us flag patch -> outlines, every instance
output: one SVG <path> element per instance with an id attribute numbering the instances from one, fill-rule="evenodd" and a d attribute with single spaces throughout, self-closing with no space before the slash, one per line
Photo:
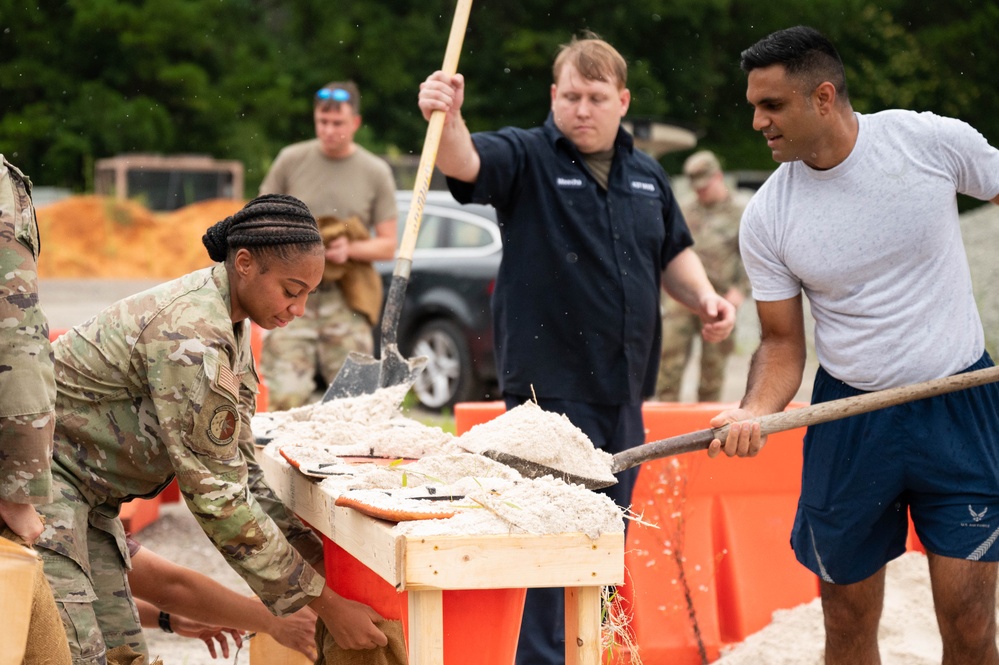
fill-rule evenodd
<path id="1" fill-rule="evenodd" d="M 216 380 L 216 384 L 231 394 L 234 400 L 238 401 L 240 381 L 232 371 L 223 364 L 219 364 Z"/>

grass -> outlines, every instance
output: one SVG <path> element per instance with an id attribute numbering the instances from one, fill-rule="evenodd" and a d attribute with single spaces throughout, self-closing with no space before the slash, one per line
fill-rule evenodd
<path id="1" fill-rule="evenodd" d="M 408 416 L 428 426 L 437 427 L 444 431 L 453 435 L 456 434 L 454 418 L 453 412 L 448 408 L 443 409 L 436 411 L 427 410 L 420 406 L 416 397 L 411 389 L 404 399 L 402 404 L 403 410 Z"/>

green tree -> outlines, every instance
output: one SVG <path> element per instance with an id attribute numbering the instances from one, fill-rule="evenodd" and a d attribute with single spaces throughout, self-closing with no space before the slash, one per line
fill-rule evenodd
<path id="1" fill-rule="evenodd" d="M 36 0 L 30 7 L 16 0 L 0 0 L 0 92 L 0 147 L 40 183 L 88 189 L 94 160 L 124 152 L 201 153 L 245 163 L 248 193 L 253 193 L 280 147 L 312 136 L 311 95 L 327 81 L 350 78 L 362 88 L 364 126 L 357 140 L 377 152 L 420 154 L 426 127 L 415 104 L 419 83 L 442 63 L 455 0 L 231 0 Z M 837 45 L 846 63 L 851 99 L 863 113 L 893 107 L 929 110 L 967 120 L 994 143 L 999 143 L 998 88 L 992 83 L 999 59 L 990 39 L 999 20 L 998 0 L 946 0 L 930 5 L 897 0 L 770 0 L 636 0 L 616 4 L 593 0 L 475 0 L 459 68 L 468 78 L 467 117 L 472 130 L 539 124 L 549 112 L 550 64 L 558 46 L 585 28 L 599 33 L 616 46 L 630 63 L 631 114 L 685 125 L 699 133 L 701 145 L 718 151 L 729 168 L 774 168 L 771 158 L 752 126 L 738 53 L 767 33 L 799 22 L 821 28 Z M 665 156 L 667 171 L 678 172 L 684 153 Z"/>

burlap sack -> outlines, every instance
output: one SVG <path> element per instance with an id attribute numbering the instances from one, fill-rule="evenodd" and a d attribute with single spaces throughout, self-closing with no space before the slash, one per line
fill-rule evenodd
<path id="1" fill-rule="evenodd" d="M 402 621 L 385 620 L 376 624 L 389 638 L 386 646 L 368 650 L 346 650 L 337 645 L 331 634 L 327 631 L 324 621 L 317 621 L 316 642 L 319 647 L 319 656 L 314 665 L 408 665 L 408 656 L 404 636 Z"/>
<path id="2" fill-rule="evenodd" d="M 135 651 L 129 645 L 122 645 L 110 650 L 106 654 L 108 665 L 146 665 L 145 656 Z M 163 661 L 157 658 L 148 665 L 163 665 Z"/>
<path id="3" fill-rule="evenodd" d="M 336 283 L 343 292 L 345 300 L 350 308 L 366 317 L 372 326 L 377 325 L 381 312 L 383 289 L 381 278 L 370 263 L 349 260 L 345 263 L 338 265 L 326 262 L 322 284 Z M 345 235 L 352 241 L 370 239 L 370 233 L 357 216 L 343 219 L 333 216 L 326 216 L 317 219 L 324 243 L 328 244 L 332 239 Z"/>
<path id="4" fill-rule="evenodd" d="M 70 665 L 71 659 L 69 646 L 65 630 L 49 584 L 44 573 L 42 560 L 36 556 L 33 566 L 33 581 L 30 597 L 20 597 L 13 602 L 30 616 L 22 660 L 24 665 Z M 24 549 L 25 541 L 15 534 L 8 528 L 4 527 L 0 536 L 0 550 L 13 554 L 13 548 Z M 12 615 L 3 619 L 4 623 L 12 621 Z"/>

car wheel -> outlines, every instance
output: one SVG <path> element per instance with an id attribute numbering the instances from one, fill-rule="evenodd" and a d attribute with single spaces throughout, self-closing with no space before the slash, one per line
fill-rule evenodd
<path id="1" fill-rule="evenodd" d="M 473 372 L 469 350 L 459 327 L 450 321 L 436 320 L 421 326 L 413 339 L 412 356 L 427 356 L 428 362 L 415 381 L 413 389 L 420 403 L 427 408 L 437 410 L 451 407 L 457 402 L 476 398 L 479 387 Z"/>

